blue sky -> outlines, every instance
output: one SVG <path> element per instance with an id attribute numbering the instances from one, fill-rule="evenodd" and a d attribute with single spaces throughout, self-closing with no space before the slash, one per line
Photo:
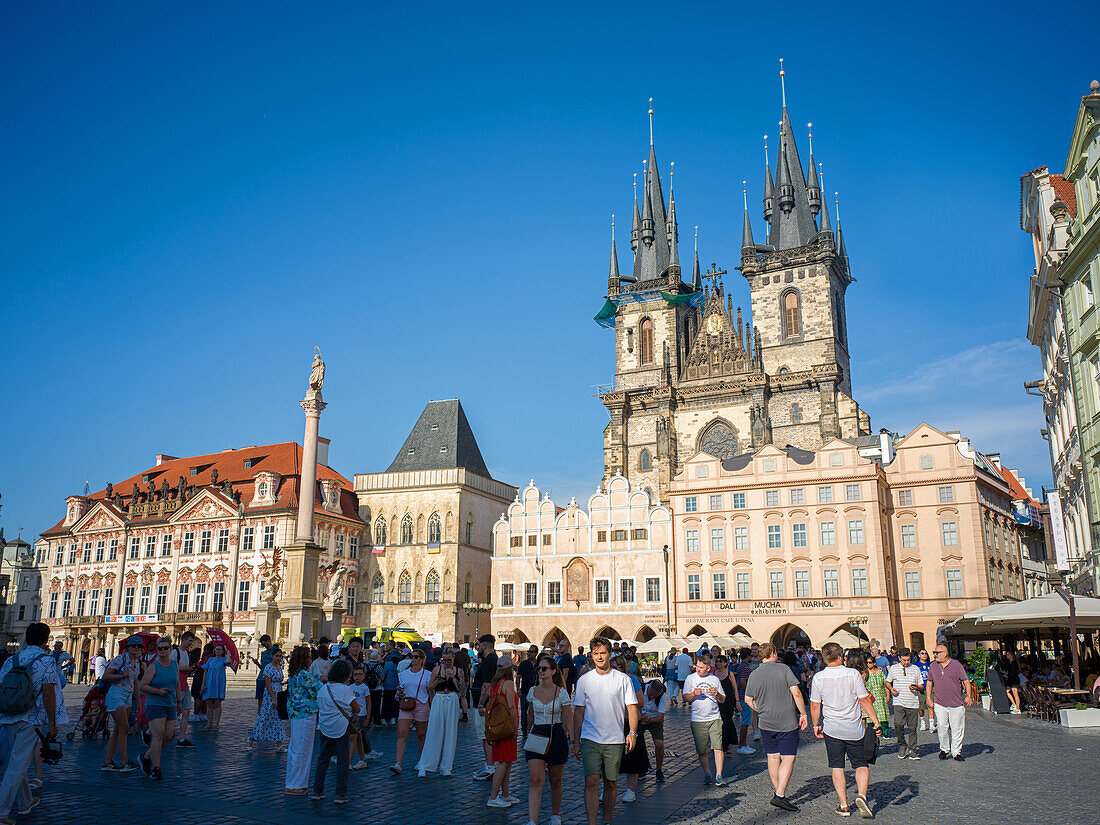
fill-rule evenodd
<path id="1" fill-rule="evenodd" d="M 1043 163 L 1061 172 L 1079 99 L 1100 68 L 1071 33 L 1097 30 L 1098 7 L 973 6 L 785 5 L 560 4 L 528 10 L 514 4 L 290 4 L 7 4 L 0 13 L 1 227 L 4 338 L 0 481 L 6 535 L 32 537 L 62 516 L 64 496 L 145 470 L 156 453 L 187 455 L 302 437 L 301 398 L 314 345 L 329 363 L 322 433 L 332 438 L 331 463 L 346 475 L 385 469 L 428 399 L 460 396 L 493 474 L 517 485 L 533 477 L 560 499 L 593 491 L 602 473 L 602 430 L 608 418 L 592 387 L 613 377 L 613 337 L 592 322 L 606 288 L 610 213 L 629 216 L 632 178 L 647 152 L 646 100 L 654 97 L 657 161 L 674 161 L 683 258 L 690 255 L 690 227 L 699 224 L 701 257 L 733 272 L 739 260 L 742 179 L 747 179 L 755 230 L 761 236 L 762 135 L 774 133 L 780 111 L 777 60 L 786 58 L 789 108 L 805 158 L 805 123 L 811 121 L 828 192 L 837 190 L 854 276 L 848 307 L 854 394 L 877 426 L 905 432 L 921 421 L 967 433 L 984 452 L 998 451 L 1036 487 L 1050 479 L 1040 406 L 1020 385 L 1040 376 L 1038 355 L 1025 341 L 1030 244 L 1018 227 L 1019 175 Z M 745 281 L 729 275 L 735 303 L 749 306 Z M 628 266 L 629 245 L 620 233 L 619 258 Z"/>

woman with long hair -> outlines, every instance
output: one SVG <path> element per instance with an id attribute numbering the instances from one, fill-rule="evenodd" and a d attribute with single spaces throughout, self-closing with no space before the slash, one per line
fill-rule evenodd
<path id="1" fill-rule="evenodd" d="M 190 722 L 208 722 L 207 707 L 203 698 L 203 688 L 205 677 L 205 671 L 202 666 L 210 657 L 213 653 L 213 643 L 207 642 L 202 648 L 192 667 L 192 676 L 191 693 L 195 710 L 190 717 Z"/>
<path id="2" fill-rule="evenodd" d="M 740 695 L 738 691 L 737 678 L 729 668 L 729 658 L 724 654 L 719 654 L 715 659 L 715 665 L 713 674 L 719 681 L 722 686 L 726 701 L 719 704 L 719 710 L 722 722 L 722 743 L 724 752 L 738 744 L 738 735 L 735 722 L 735 713 L 740 709 Z"/>
<path id="3" fill-rule="evenodd" d="M 109 686 L 105 698 L 105 710 L 113 717 L 114 725 L 107 747 L 102 770 L 126 772 L 135 770 L 135 766 L 127 760 L 127 739 L 129 732 L 129 716 L 133 700 L 133 695 L 140 671 L 140 660 L 144 642 L 140 636 L 131 636 L 126 640 L 123 651 L 109 662 L 103 678 Z M 116 767 L 113 760 L 117 748 L 122 764 Z"/>
<path id="4" fill-rule="evenodd" d="M 291 653 L 289 663 L 287 710 L 290 722 L 290 742 L 288 752 L 284 793 L 291 795 L 306 795 L 308 786 L 308 776 L 317 724 L 318 696 L 322 683 L 310 670 L 311 652 L 307 645 L 298 645 Z"/>
<path id="5" fill-rule="evenodd" d="M 230 665 L 225 645 L 219 643 L 215 643 L 212 656 L 205 661 L 201 666 L 205 672 L 203 692 L 203 698 L 206 703 L 208 721 L 205 730 L 219 730 L 222 708 L 226 692 L 226 668 Z"/>
<path id="6" fill-rule="evenodd" d="M 865 659 L 867 674 L 865 681 L 869 692 L 874 700 L 875 711 L 879 718 L 884 738 L 889 735 L 888 726 L 889 712 L 886 683 L 885 672 L 877 663 L 873 656 L 866 654 Z"/>
<path id="7" fill-rule="evenodd" d="M 543 789 L 548 772 L 550 781 L 551 809 L 550 825 L 561 825 L 561 809 L 563 794 L 562 779 L 564 768 L 568 761 L 570 743 L 567 732 L 573 729 L 572 703 L 559 666 L 554 657 L 548 654 L 541 654 L 536 663 L 538 682 L 528 692 L 524 700 L 528 703 L 526 743 L 529 748 L 533 743 L 530 737 L 546 737 L 548 747 L 543 751 L 524 750 L 529 776 L 529 825 L 535 825 L 538 821 Z"/>
<path id="8" fill-rule="evenodd" d="M 160 760 L 163 747 L 175 734 L 176 716 L 180 713 L 179 680 L 178 664 L 171 661 L 171 638 L 163 635 L 156 642 L 156 657 L 147 667 L 140 683 L 140 691 L 146 694 L 144 709 L 150 732 L 150 743 L 147 751 L 140 758 L 143 771 L 151 780 L 162 780 Z"/>
<path id="9" fill-rule="evenodd" d="M 276 694 L 281 690 L 284 678 L 283 669 L 284 654 L 280 648 L 274 648 L 270 662 L 262 671 L 264 691 L 260 710 L 249 737 L 246 750 L 252 753 L 256 741 L 267 741 L 277 743 L 276 752 L 281 754 L 287 750 L 285 728 L 278 716 Z"/>
<path id="10" fill-rule="evenodd" d="M 442 648 L 441 661 L 433 670 L 428 688 L 431 701 L 426 738 L 417 767 L 419 777 L 425 777 L 427 772 L 438 772 L 443 776 L 451 776 L 457 741 L 460 700 L 465 691 L 465 680 L 463 672 L 456 666 L 454 650 L 448 645 Z"/>
<path id="11" fill-rule="evenodd" d="M 409 667 L 398 674 L 399 684 L 396 695 L 400 709 L 397 724 L 398 735 L 395 751 L 395 762 L 389 770 L 397 776 L 403 771 L 401 765 L 406 747 L 410 727 L 415 723 L 418 742 L 418 754 L 423 753 L 430 711 L 428 688 L 431 675 L 425 668 L 426 656 L 423 650 L 413 649 Z M 401 704 L 413 704 L 405 700 L 412 700 L 416 703 L 413 709 L 400 708 Z"/>
<path id="12" fill-rule="evenodd" d="M 488 807 L 509 807 L 520 800 L 511 795 L 509 786 L 512 764 L 518 759 L 517 748 L 517 736 L 519 728 L 519 719 L 518 698 L 515 690 L 514 667 L 510 655 L 506 654 L 499 658 L 497 670 L 490 684 L 488 704 L 500 696 L 513 717 L 513 722 L 517 733 L 507 738 L 491 743 L 491 758 L 494 765 L 490 797 L 487 803 Z"/>
<path id="13" fill-rule="evenodd" d="M 625 803 L 630 803 L 635 800 L 637 783 L 640 776 L 644 776 L 648 773 L 650 766 L 647 749 L 643 740 L 636 738 L 636 745 L 630 752 L 624 753 L 620 761 L 619 771 L 626 777 L 626 789 L 621 799 Z M 630 679 L 634 690 L 637 707 L 644 707 L 645 701 L 642 679 L 628 671 L 626 658 L 620 654 L 611 658 L 611 666 L 623 673 Z M 624 733 L 629 733 L 629 722 L 625 722 Z"/>
<path id="14" fill-rule="evenodd" d="M 919 722 L 919 730 L 925 730 L 936 731 L 935 721 L 932 707 L 927 704 L 926 692 L 922 691 L 918 696 L 920 721 Z M 920 649 L 915 663 L 920 672 L 926 684 L 931 664 L 930 656 L 926 649 Z"/>

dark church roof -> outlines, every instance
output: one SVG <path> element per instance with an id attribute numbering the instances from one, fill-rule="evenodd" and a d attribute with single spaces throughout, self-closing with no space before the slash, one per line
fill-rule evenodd
<path id="1" fill-rule="evenodd" d="M 458 398 L 428 403 L 387 472 L 397 472 L 459 468 L 463 468 L 487 478 L 491 478 L 471 428 Z"/>

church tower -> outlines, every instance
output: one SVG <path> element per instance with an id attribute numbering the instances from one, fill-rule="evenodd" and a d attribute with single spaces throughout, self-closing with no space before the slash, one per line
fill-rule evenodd
<path id="1" fill-rule="evenodd" d="M 849 438 L 869 433 L 870 421 L 852 399 L 845 306 L 846 290 L 853 281 L 838 219 L 835 234 L 810 141 L 808 175 L 803 171 L 786 103 L 784 70 L 780 69 L 782 108 L 774 178 L 766 156 L 763 209 L 767 229 L 766 244 L 754 243 L 746 200 L 743 230 L 741 271 L 750 287 L 753 322 L 760 334 L 760 355 L 769 383 L 768 411 L 774 442 L 781 446 L 790 444 L 811 450 L 835 437 Z"/>

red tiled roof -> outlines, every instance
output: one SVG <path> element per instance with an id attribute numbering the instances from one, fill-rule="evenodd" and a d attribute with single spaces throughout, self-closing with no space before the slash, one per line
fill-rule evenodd
<path id="1" fill-rule="evenodd" d="M 173 458 L 114 484 L 114 492 L 122 495 L 124 503 L 128 503 L 135 483 L 143 494 L 149 482 L 143 480 L 147 475 L 158 491 L 165 479 L 174 490 L 181 475 L 189 488 L 210 486 L 212 471 L 217 470 L 218 488 L 228 479 L 246 507 L 254 495 L 254 476 L 261 471 L 271 471 L 283 476 L 276 503 L 271 507 L 249 509 L 251 513 L 297 508 L 299 500 L 301 456 L 302 448 L 295 441 L 277 444 L 222 451 L 218 453 L 181 458 Z M 317 480 L 334 479 L 341 483 L 340 516 L 362 523 L 358 513 L 358 501 L 349 480 L 326 465 L 318 464 Z M 314 493 L 315 511 L 320 514 L 334 515 L 323 507 L 319 483 Z M 85 497 L 91 504 L 107 499 L 105 488 Z M 63 532 L 64 518 L 41 535 L 46 536 L 56 532 Z M 251 467 L 245 467 L 245 459 L 252 459 Z M 192 468 L 199 468 L 195 476 L 190 475 Z M 145 519 L 136 519 L 134 523 L 140 523 Z"/>
<path id="2" fill-rule="evenodd" d="M 1071 182 L 1065 180 L 1063 176 L 1058 174 L 1052 174 L 1049 176 L 1051 184 L 1055 191 L 1056 196 L 1064 202 L 1068 208 L 1069 215 L 1071 219 L 1076 217 L 1077 205 L 1074 186 Z"/>
<path id="3" fill-rule="evenodd" d="M 1035 503 L 1014 473 L 1002 465 L 998 468 L 1000 473 L 1012 491 L 1014 500 L 1022 500 L 1031 503 Z"/>

